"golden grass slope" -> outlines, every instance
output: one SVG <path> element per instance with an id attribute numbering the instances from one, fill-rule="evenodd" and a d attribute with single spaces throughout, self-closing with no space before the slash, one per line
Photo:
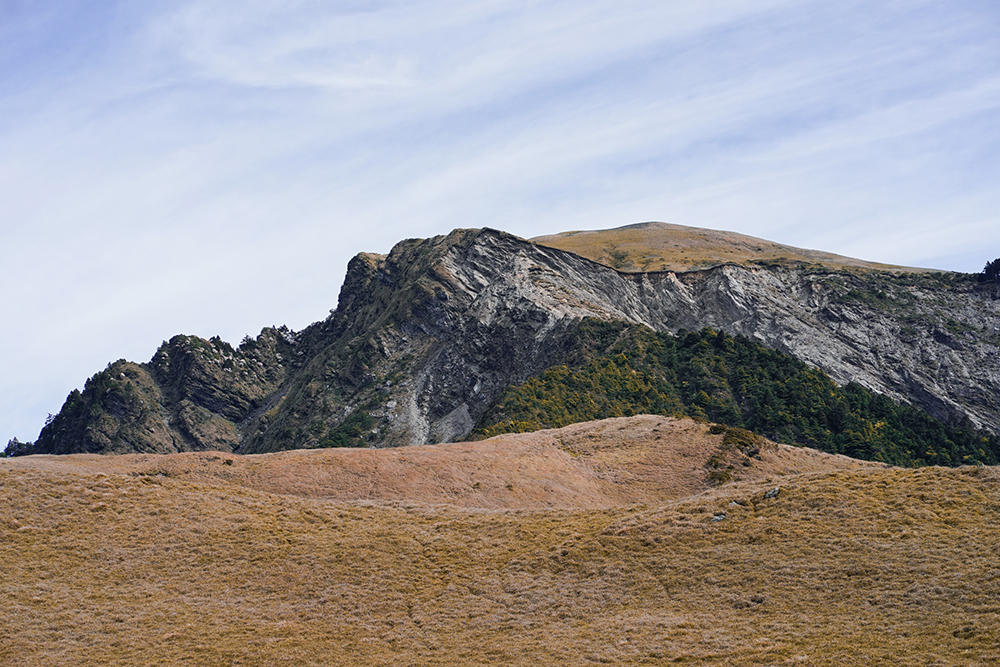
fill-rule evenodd
<path id="1" fill-rule="evenodd" d="M 767 263 L 820 265 L 829 269 L 869 269 L 899 272 L 922 272 L 930 270 L 870 262 L 820 251 L 796 248 L 732 232 L 711 230 L 659 222 L 647 222 L 607 230 L 575 231 L 533 238 L 534 243 L 572 252 L 597 262 L 614 266 L 609 253 L 616 251 L 623 253 L 620 269 L 626 271 L 666 271 L 683 272 L 731 263 L 744 265 L 757 262 Z"/>
<path id="2" fill-rule="evenodd" d="M 985 665 L 1000 662 L 997 512 L 1000 508 L 1000 479 L 992 468 L 904 470 L 857 464 L 804 451 L 765 447 L 757 469 L 746 465 L 748 479 L 650 505 L 590 506 L 595 496 L 567 493 L 560 509 L 537 509 L 556 495 L 528 499 L 534 509 L 505 509 L 381 500 L 330 500 L 314 479 L 293 494 L 294 482 L 282 481 L 282 494 L 255 489 L 282 465 L 268 462 L 258 478 L 239 465 L 280 460 L 285 454 L 211 459 L 173 454 L 162 461 L 175 472 L 145 474 L 133 457 L 73 458 L 36 457 L 0 461 L 0 665 L 782 665 Z M 612 487 L 691 481 L 699 453 L 671 460 L 692 466 L 661 477 L 650 457 L 659 449 L 628 438 L 627 421 L 616 420 L 560 441 L 571 461 L 586 460 Z M 661 418 L 637 418 L 637 428 L 676 435 L 679 449 L 700 446 L 688 423 L 653 424 Z M 471 461 L 443 450 L 456 477 Z M 533 473 L 511 469 L 506 476 L 515 485 Z M 235 471 L 232 478 L 201 471 L 203 467 Z M 450 491 L 427 492 L 433 503 Z"/>
<path id="3" fill-rule="evenodd" d="M 445 503 L 468 508 L 598 508 L 640 503 L 657 504 L 695 494 L 711 487 L 705 462 L 720 448 L 724 435 L 711 433 L 709 426 L 685 419 L 649 415 L 582 423 L 528 434 L 505 435 L 483 441 L 382 449 L 293 450 L 274 454 L 241 456 L 216 451 L 165 455 L 136 454 L 116 456 L 86 455 L 20 457 L 0 461 L 0 469 L 170 477 L 199 483 L 232 484 L 265 492 L 328 500 L 378 500 L 436 504 Z M 779 473 L 869 467 L 875 464 L 770 442 L 761 461 L 744 457 L 731 469 L 737 479 L 756 479 Z"/>

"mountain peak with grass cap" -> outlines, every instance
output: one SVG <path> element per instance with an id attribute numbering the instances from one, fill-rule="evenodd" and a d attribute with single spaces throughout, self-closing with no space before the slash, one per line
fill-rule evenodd
<path id="1" fill-rule="evenodd" d="M 505 391 L 575 357 L 585 319 L 624 323 L 670 334 L 708 327 L 788 355 L 824 372 L 839 385 L 852 384 L 912 405 L 945 422 L 963 422 L 992 434 L 1000 433 L 1000 355 L 996 355 L 1000 322 L 1000 287 L 960 274 L 888 267 L 799 250 L 738 235 L 653 222 L 602 232 L 580 232 L 530 241 L 494 229 L 464 229 L 433 238 L 401 240 L 388 255 L 361 253 L 350 262 L 337 308 L 326 318 L 297 333 L 275 328 L 235 348 L 216 338 L 175 337 L 148 363 L 115 362 L 72 395 L 35 444 L 18 453 L 230 450 L 245 453 L 348 445 L 381 447 L 438 443 L 467 439 Z M 621 270 L 591 258 L 609 248 L 625 251 L 627 261 L 644 262 L 659 251 L 646 271 Z M 703 269 L 651 270 L 656 261 L 662 267 L 682 253 Z M 550 245 L 582 239 L 588 243 L 574 250 Z"/>

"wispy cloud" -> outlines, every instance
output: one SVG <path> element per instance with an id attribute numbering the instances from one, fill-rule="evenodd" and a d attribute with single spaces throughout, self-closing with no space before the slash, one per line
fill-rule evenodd
<path id="1" fill-rule="evenodd" d="M 577 228 L 609 227 L 652 219 L 734 230 L 783 242 L 891 262 L 975 271 L 1000 251 L 1000 74 L 1000 10 L 989 0 L 833 3 L 805 0 L 653 2 L 592 0 L 357 2 L 195 0 L 119 5 L 56 0 L 0 6 L 0 242 L 5 269 L 0 299 L 0 436 L 32 437 L 69 390 L 113 358 L 148 359 L 159 341 L 179 331 L 237 339 L 272 323 L 302 327 L 333 308 L 348 257 L 361 250 L 387 251 L 397 239 L 486 224 L 528 236 Z"/>

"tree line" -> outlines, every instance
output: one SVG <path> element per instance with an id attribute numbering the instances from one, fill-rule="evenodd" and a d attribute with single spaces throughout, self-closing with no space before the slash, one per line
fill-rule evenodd
<path id="1" fill-rule="evenodd" d="M 791 356 L 767 348 L 742 336 L 734 337 L 708 328 L 675 336 L 624 323 L 584 320 L 577 332 L 575 349 L 564 362 L 517 386 L 509 388 L 480 421 L 474 437 L 558 427 L 582 421 L 640 414 L 657 414 L 691 418 L 748 429 L 776 441 L 905 466 L 988 464 L 1000 463 L 1000 438 L 974 429 L 970 423 L 947 424 L 919 409 L 873 392 L 855 383 L 840 387 L 828 375 Z"/>
<path id="2" fill-rule="evenodd" d="M 1000 258 L 999 258 L 987 263 L 983 271 L 977 275 L 979 281 L 982 282 L 995 281 L 1000 279 Z"/>

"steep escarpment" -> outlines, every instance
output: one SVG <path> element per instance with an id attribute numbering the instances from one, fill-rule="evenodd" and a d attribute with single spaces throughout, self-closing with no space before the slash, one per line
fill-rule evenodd
<path id="1" fill-rule="evenodd" d="M 539 279 L 542 272 L 573 274 L 567 279 L 585 285 L 584 271 L 599 265 L 567 253 L 558 253 L 567 261 L 551 266 L 540 265 L 530 256 L 538 247 L 495 230 L 462 230 L 443 238 L 402 242 L 385 258 L 365 254 L 351 261 L 338 309 L 325 321 L 302 332 L 301 342 L 316 353 L 290 386 L 280 405 L 253 424 L 242 452 L 262 451 L 319 444 L 361 444 L 400 445 L 450 441 L 464 437 L 494 400 L 510 383 L 522 381 L 552 364 L 565 352 L 566 331 L 581 317 L 599 312 L 585 302 L 573 303 L 568 292 L 555 294 Z"/>
<path id="2" fill-rule="evenodd" d="M 572 355 L 576 329 L 583 317 L 630 322 L 663 332 L 711 328 L 747 338 L 821 368 L 840 384 L 852 382 L 919 407 L 944 420 L 967 420 L 973 426 L 1000 433 L 1000 360 L 996 354 L 1000 327 L 1000 286 L 976 282 L 963 275 L 824 268 L 820 265 L 722 265 L 700 271 L 625 273 L 564 250 L 542 246 L 497 230 L 458 230 L 446 236 L 402 241 L 387 256 L 362 254 L 351 261 L 337 308 L 328 318 L 297 333 L 272 329 L 234 349 L 221 341 L 179 337 L 164 346 L 149 364 L 109 368 L 88 396 L 87 388 L 46 427 L 32 451 L 161 451 L 215 448 L 249 453 L 318 446 L 392 446 L 443 442 L 464 439 L 507 387 L 527 379 Z M 138 399 L 131 400 L 117 383 L 128 381 Z"/>
<path id="3" fill-rule="evenodd" d="M 576 348 L 564 364 L 556 365 L 521 384 L 509 388 L 479 422 L 474 437 L 486 437 L 502 433 L 519 433 L 612 417 L 646 414 L 681 416 L 743 428 L 776 441 L 812 447 L 827 452 L 906 466 L 974 464 L 1000 465 L 1000 436 L 989 435 L 965 425 L 939 421 L 920 409 L 876 393 L 852 382 L 839 387 L 827 374 L 795 358 L 739 336 L 732 336 L 709 328 L 677 335 L 619 321 L 586 320 L 580 324 Z"/>
<path id="4" fill-rule="evenodd" d="M 733 334 L 740 334 L 815 365 L 841 384 L 853 381 L 879 393 L 915 404 L 941 419 L 968 419 L 976 426 L 996 432 L 1000 427 L 1000 415 L 995 400 L 1000 383 L 1000 362 L 996 354 L 1000 333 L 1000 285 L 978 283 L 956 274 L 892 274 L 880 272 L 843 273 L 812 269 L 752 268 L 729 265 L 706 271 L 636 277 L 637 288 L 650 308 L 651 327 L 658 330 L 695 329 L 708 325 Z"/>
<path id="5" fill-rule="evenodd" d="M 340 335 L 351 352 L 335 358 L 340 369 L 366 369 L 370 390 L 348 383 L 355 404 L 373 417 L 364 441 L 397 444 L 449 441 L 464 436 L 507 385 L 531 376 L 572 352 L 574 326 L 584 317 L 635 322 L 659 331 L 696 330 L 706 326 L 747 337 L 820 368 L 842 385 L 852 381 L 879 393 L 912 403 L 945 420 L 968 419 L 973 425 L 996 432 L 1000 426 L 1000 414 L 993 400 L 1000 382 L 1000 363 L 995 355 L 1000 314 L 998 286 L 977 283 L 957 274 L 897 274 L 873 271 L 848 272 L 804 267 L 726 265 L 687 273 L 623 273 L 566 252 L 533 244 L 497 231 L 462 232 L 433 242 L 434 257 L 414 273 L 416 243 L 408 242 L 384 260 L 362 270 L 371 278 L 356 292 L 346 287 L 334 319 L 341 332 L 364 332 L 360 336 Z"/>

